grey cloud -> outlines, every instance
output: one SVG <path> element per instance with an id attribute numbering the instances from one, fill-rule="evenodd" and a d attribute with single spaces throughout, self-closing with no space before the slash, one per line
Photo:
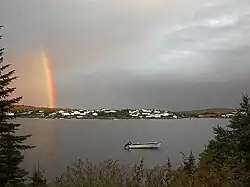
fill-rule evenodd
<path id="1" fill-rule="evenodd" d="M 19 55 L 28 55 L 46 50 L 52 61 L 54 72 L 56 88 L 58 98 L 57 103 L 62 106 L 93 107 L 160 107 L 174 109 L 225 106 L 235 106 L 241 93 L 249 91 L 246 84 L 250 79 L 250 57 L 249 53 L 250 45 L 250 2 L 246 0 L 190 0 L 186 1 L 180 0 L 173 1 L 157 0 L 119 1 L 121 0 L 85 1 L 74 0 L 36 1 L 29 0 L 24 2 L 15 1 L 7 1 L 1 2 L 0 11 L 0 23 L 5 24 L 3 45 L 7 47 L 6 60 Z M 13 62 L 15 66 L 22 66 L 27 63 Z M 23 81 L 28 81 L 29 77 L 25 75 Z"/>
<path id="2" fill-rule="evenodd" d="M 183 71 L 188 70 L 186 66 L 192 65 L 196 67 L 199 66 L 203 66 L 205 70 L 212 68 L 213 72 L 207 71 L 208 73 L 212 73 L 212 76 L 219 74 L 218 67 L 224 67 L 228 73 L 229 79 L 232 72 L 236 74 L 238 70 L 242 70 L 245 74 L 250 69 L 250 65 L 248 52 L 249 46 L 249 16 L 248 12 L 240 12 L 242 11 L 238 10 L 238 14 L 232 13 L 231 15 L 227 12 L 217 18 L 203 19 L 190 23 L 175 26 L 173 30 L 166 33 L 162 48 L 161 63 L 166 65 L 171 64 L 183 64 Z M 180 68 L 176 66 L 177 69 Z M 202 78 L 207 78 L 206 76 Z M 235 71 L 233 71 L 235 67 Z"/>
<path id="3" fill-rule="evenodd" d="M 175 110 L 185 110 L 198 108 L 215 107 L 237 107 L 241 94 L 244 92 L 249 92 L 250 90 L 248 85 L 248 81 L 242 81 L 240 85 L 238 82 L 212 83 L 203 84 L 192 82 L 179 82 L 179 83 L 168 81 L 163 76 L 161 78 L 148 80 L 130 80 L 129 82 L 120 80 L 117 82 L 110 83 L 110 81 L 101 79 L 102 80 L 95 81 L 88 80 L 90 84 L 85 84 L 83 81 L 81 85 L 77 84 L 79 90 L 74 91 L 74 86 L 72 85 L 72 89 L 60 90 L 58 96 L 61 101 L 62 106 L 67 106 L 70 104 L 70 100 L 62 100 L 66 95 L 70 95 L 73 98 L 81 98 L 78 103 L 74 103 L 73 107 L 97 108 L 101 107 L 120 108 L 136 108 L 140 107 L 151 108 L 161 108 Z"/>

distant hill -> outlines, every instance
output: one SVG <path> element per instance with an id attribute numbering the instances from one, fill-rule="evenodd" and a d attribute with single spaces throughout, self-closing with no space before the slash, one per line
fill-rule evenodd
<path id="1" fill-rule="evenodd" d="M 236 109 L 226 108 L 211 108 L 207 109 L 194 110 L 186 111 L 181 111 L 177 113 L 195 114 L 201 115 L 210 114 L 219 114 L 230 113 L 234 111 Z"/>
<path id="2" fill-rule="evenodd" d="M 234 109 L 228 108 L 211 108 L 207 109 L 194 110 L 186 111 L 179 111 L 174 113 L 191 114 L 201 115 L 210 114 L 219 114 L 230 113 L 234 111 Z M 65 108 L 52 108 L 40 106 L 21 105 L 15 105 L 13 111 L 28 110 L 48 110 L 52 111 L 63 110 L 67 111 L 69 110 L 73 110 L 75 109 Z"/>
<path id="3" fill-rule="evenodd" d="M 50 110 L 52 111 L 63 110 L 61 109 L 66 110 L 71 110 L 67 108 L 52 108 L 40 106 L 36 106 L 24 105 L 14 105 L 13 111 L 28 110 Z"/>

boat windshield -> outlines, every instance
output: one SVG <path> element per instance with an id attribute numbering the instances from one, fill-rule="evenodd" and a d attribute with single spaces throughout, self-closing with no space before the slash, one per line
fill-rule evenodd
<path id="1" fill-rule="evenodd" d="M 125 147 L 129 145 L 132 145 L 132 143 L 130 141 L 123 146 Z"/>

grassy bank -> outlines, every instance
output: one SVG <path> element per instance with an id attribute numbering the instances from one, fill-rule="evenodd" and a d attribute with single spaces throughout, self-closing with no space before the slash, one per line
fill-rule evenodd
<path id="1" fill-rule="evenodd" d="M 114 160 L 108 160 L 95 165 L 88 160 L 80 160 L 70 167 L 68 167 L 66 171 L 52 183 L 45 185 L 45 181 L 40 171 L 35 174 L 37 181 L 40 181 L 40 185 L 34 182 L 32 186 L 68 187 L 140 187 L 211 187 L 221 187 L 240 186 L 239 182 L 230 177 L 235 174 L 230 171 L 217 171 L 211 166 L 208 163 L 202 162 L 195 166 L 195 161 L 192 153 L 188 156 L 183 155 L 183 161 L 179 167 L 175 169 L 172 168 L 170 160 L 168 158 L 165 165 L 158 165 L 151 169 L 145 169 L 143 159 L 139 164 L 132 167 L 127 167 Z"/>

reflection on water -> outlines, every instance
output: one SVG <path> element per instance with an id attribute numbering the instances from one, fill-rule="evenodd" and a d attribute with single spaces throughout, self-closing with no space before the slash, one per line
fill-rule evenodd
<path id="1" fill-rule="evenodd" d="M 30 170 L 39 162 L 42 168 L 48 169 L 47 175 L 51 178 L 59 175 L 69 165 L 70 165 L 80 158 L 87 158 L 96 163 L 111 158 L 116 159 L 125 164 L 129 165 L 138 163 L 142 157 L 145 161 L 145 165 L 149 167 L 159 164 L 164 164 L 169 156 L 174 164 L 179 164 L 181 156 L 180 152 L 188 153 L 191 149 L 196 156 L 203 150 L 204 146 L 213 136 L 212 127 L 218 124 L 224 125 L 229 121 L 225 120 L 214 119 L 174 120 L 86 120 L 64 120 L 40 119 L 36 120 L 32 119 L 17 119 L 17 122 L 22 124 L 21 132 L 30 133 L 34 135 L 27 141 L 37 147 L 25 154 L 25 166 Z M 129 141 L 134 142 L 163 141 L 161 148 L 157 150 L 124 150 L 124 144 Z"/>
<path id="2" fill-rule="evenodd" d="M 57 164 L 56 166 L 57 150 L 56 144 L 57 140 L 57 130 L 58 122 L 54 120 L 48 119 L 38 119 L 40 120 L 34 119 L 36 120 L 30 119 L 19 119 L 18 122 L 22 124 L 22 128 L 21 131 L 28 134 L 31 133 L 32 137 L 27 140 L 27 143 L 37 146 L 35 148 L 30 150 L 27 152 L 25 152 L 25 161 L 24 163 L 26 167 L 27 167 L 29 171 L 32 171 L 34 167 L 38 165 L 38 162 L 41 167 L 41 169 L 50 168 L 50 169 L 47 174 L 51 175 L 56 172 Z"/>

